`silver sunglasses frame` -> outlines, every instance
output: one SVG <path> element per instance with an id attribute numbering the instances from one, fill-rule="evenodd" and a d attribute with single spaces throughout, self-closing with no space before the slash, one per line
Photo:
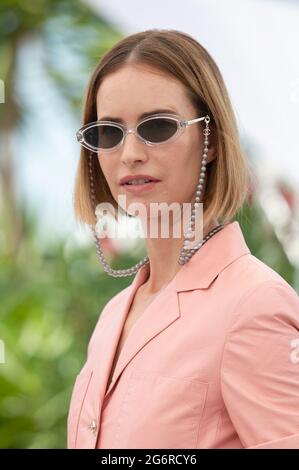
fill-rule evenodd
<path id="1" fill-rule="evenodd" d="M 197 118 L 189 120 L 184 119 L 183 116 L 164 113 L 154 114 L 138 121 L 135 127 L 129 128 L 127 126 L 117 122 L 101 120 L 96 121 L 86 124 L 79 129 L 76 133 L 76 137 L 78 142 L 84 147 L 89 150 L 94 152 L 98 152 L 109 153 L 118 149 L 123 145 L 126 136 L 130 133 L 135 134 L 145 145 L 150 146 L 159 146 L 170 142 L 176 139 L 189 125 L 205 120 L 207 123 L 210 122 L 210 117 L 207 115 Z M 137 130 L 140 125 L 149 120 L 156 119 L 162 117 L 169 118 L 173 120 L 177 123 L 177 131 L 168 139 L 162 142 L 154 143 L 148 141 L 139 135 L 138 130 Z M 84 140 L 84 132 L 89 129 L 93 127 L 98 126 L 100 124 L 109 124 L 122 130 L 123 134 L 123 137 L 119 143 L 113 147 L 109 149 L 96 148 L 89 144 Z"/>

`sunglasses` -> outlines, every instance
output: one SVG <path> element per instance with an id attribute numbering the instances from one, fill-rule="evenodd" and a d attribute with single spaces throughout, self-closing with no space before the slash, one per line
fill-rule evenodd
<path id="1" fill-rule="evenodd" d="M 133 133 L 144 143 L 149 146 L 153 146 L 171 142 L 178 137 L 184 130 L 188 126 L 194 123 L 204 120 L 208 123 L 211 119 L 208 115 L 198 118 L 190 120 L 186 120 L 179 116 L 175 116 L 171 114 L 153 114 L 139 122 L 135 128 L 130 128 L 117 122 L 107 121 L 97 121 L 89 123 L 83 126 L 77 131 L 76 136 L 79 143 L 84 147 L 92 151 L 98 151 L 109 152 L 117 149 L 122 145 L 127 134 Z"/>

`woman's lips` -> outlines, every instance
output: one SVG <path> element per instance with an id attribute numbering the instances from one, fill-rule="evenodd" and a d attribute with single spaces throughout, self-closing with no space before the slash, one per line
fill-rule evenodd
<path id="1" fill-rule="evenodd" d="M 134 193 L 139 192 L 145 191 L 153 189 L 156 185 L 160 183 L 160 181 L 154 181 L 150 182 L 141 184 L 125 184 L 121 185 L 126 191 Z"/>

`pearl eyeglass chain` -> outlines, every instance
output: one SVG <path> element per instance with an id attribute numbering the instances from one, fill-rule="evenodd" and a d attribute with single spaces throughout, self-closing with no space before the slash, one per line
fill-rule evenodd
<path id="1" fill-rule="evenodd" d="M 192 230 L 193 228 L 197 210 L 200 205 L 200 201 L 204 184 L 204 179 L 206 175 L 206 167 L 208 155 L 208 149 L 210 129 L 209 128 L 210 117 L 207 115 L 204 121 L 206 125 L 205 129 L 203 130 L 204 138 L 204 148 L 200 172 L 200 178 L 196 188 L 196 197 L 191 212 L 191 218 L 181 251 L 177 262 L 181 265 L 186 264 L 195 253 L 214 235 L 224 227 L 224 224 L 220 224 L 213 229 L 197 244 L 192 248 L 188 249 L 188 245 L 192 236 Z M 116 270 L 110 267 L 105 258 L 101 246 L 101 242 L 96 233 L 95 227 L 91 225 L 90 226 L 93 232 L 96 248 L 97 255 L 106 273 L 113 277 L 122 277 L 129 276 L 136 273 L 143 266 L 149 263 L 149 257 L 146 256 L 132 267 L 131 268 Z M 89 171 L 91 196 L 94 209 L 96 209 L 96 199 L 94 187 L 94 181 L 92 161 L 92 153 L 89 153 Z"/>

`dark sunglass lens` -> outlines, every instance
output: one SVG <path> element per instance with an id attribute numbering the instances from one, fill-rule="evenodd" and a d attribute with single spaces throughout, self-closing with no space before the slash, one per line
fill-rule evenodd
<path id="1" fill-rule="evenodd" d="M 113 147 L 117 145 L 121 140 L 123 136 L 123 132 L 120 128 L 110 125 L 97 125 L 99 126 L 94 126 L 86 130 L 84 134 L 85 141 L 89 144 L 95 148 L 104 149 L 108 149 Z"/>
<path id="2" fill-rule="evenodd" d="M 145 138 L 144 139 L 153 143 L 159 143 L 167 140 L 175 134 L 177 130 L 177 123 L 175 120 L 164 118 L 154 118 L 142 123 L 138 127 L 138 131 L 141 137 Z"/>

